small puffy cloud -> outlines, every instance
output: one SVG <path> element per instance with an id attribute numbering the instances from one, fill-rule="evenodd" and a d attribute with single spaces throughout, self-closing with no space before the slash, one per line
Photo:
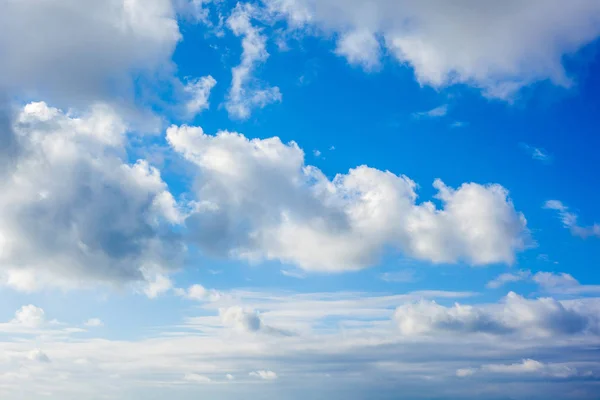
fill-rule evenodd
<path id="1" fill-rule="evenodd" d="M 79 287 L 97 283 L 115 284 L 119 285 L 146 280 L 145 271 L 176 269 L 183 246 L 177 234 L 172 231 L 172 226 L 181 220 L 174 200 L 158 171 L 142 159 L 130 165 L 126 160 L 126 139 L 127 127 L 110 106 L 98 105 L 80 115 L 64 112 L 41 102 L 26 104 L 12 123 L 19 150 L 11 168 L 4 171 L 0 187 L 0 242 L 3 250 L 0 254 L 0 283 L 24 291 L 33 291 L 46 286 Z"/>
<path id="2" fill-rule="evenodd" d="M 434 118 L 438 118 L 446 116 L 448 111 L 448 105 L 443 105 L 427 111 L 421 112 L 417 112 L 413 114 L 414 119 L 415 118 L 430 118 L 428 119 Z"/>
<path id="3" fill-rule="evenodd" d="M 227 20 L 227 26 L 235 35 L 242 38 L 242 50 L 241 63 L 232 69 L 232 81 L 225 107 L 231 117 L 244 120 L 250 117 L 252 111 L 257 108 L 263 108 L 269 104 L 281 101 L 282 97 L 279 87 L 269 87 L 256 80 L 253 75 L 257 67 L 268 59 L 269 55 L 266 49 L 267 37 L 261 33 L 261 29 L 251 24 L 255 10 L 254 5 L 238 3 Z"/>
<path id="4" fill-rule="evenodd" d="M 440 305 L 433 301 L 424 301 L 406 304 L 397 308 L 393 317 L 402 335 L 411 336 L 426 334 L 434 335 L 444 333 L 484 333 L 498 335 L 510 334 L 514 333 L 537 337 L 545 337 L 588 333 L 599 334 L 598 317 L 593 310 L 585 310 L 575 305 L 566 305 L 551 298 L 541 298 L 534 300 L 529 300 L 510 292 L 499 305 L 471 306 L 456 304 L 452 307 L 447 307 Z"/>
<path id="5" fill-rule="evenodd" d="M 92 318 L 88 320 L 83 324 L 87 327 L 100 327 L 104 326 L 104 324 L 102 320 L 98 318 Z"/>
<path id="6" fill-rule="evenodd" d="M 577 295 L 590 294 L 600 294 L 600 285 L 583 285 L 571 275 L 566 273 L 537 272 L 532 278 L 535 283 L 539 285 L 542 290 L 548 293 Z"/>
<path id="7" fill-rule="evenodd" d="M 258 371 L 251 372 L 248 374 L 252 377 L 258 378 L 264 380 L 274 380 L 278 379 L 278 375 L 274 372 L 269 370 L 260 370 Z"/>
<path id="8" fill-rule="evenodd" d="M 600 238 L 600 224 L 596 223 L 590 226 L 582 226 L 578 224 L 578 215 L 570 210 L 569 212 L 569 207 L 565 206 L 561 201 L 555 200 L 550 200 L 545 203 L 544 208 L 556 211 L 563 224 L 564 227 L 570 230 L 572 234 L 583 238 L 594 237 Z"/>
<path id="9" fill-rule="evenodd" d="M 191 286 L 186 290 L 184 289 L 176 289 L 176 294 L 180 296 L 184 297 L 190 300 L 203 301 L 215 301 L 219 300 L 222 296 L 220 292 L 213 289 L 207 289 L 201 285 L 195 284 Z"/>
<path id="10" fill-rule="evenodd" d="M 39 327 L 44 324 L 45 320 L 45 313 L 43 309 L 30 304 L 21 307 L 15 314 L 15 318 L 13 319 L 13 323 L 21 325 L 26 327 L 35 328 Z"/>
<path id="11" fill-rule="evenodd" d="M 152 299 L 157 297 L 167 292 L 173 288 L 173 283 L 169 277 L 161 273 L 155 273 L 149 275 L 145 274 L 146 278 L 146 282 L 143 288 L 143 292 L 147 297 Z"/>
<path id="12" fill-rule="evenodd" d="M 206 135 L 200 127 L 172 126 L 167 131 L 167 138 L 172 148 L 197 167 L 196 198 L 198 203 L 185 222 L 197 244 L 207 252 L 256 261 L 263 259 L 277 260 L 298 266 L 306 270 L 335 272 L 365 268 L 375 264 L 385 249 L 395 250 L 411 257 L 438 263 L 452 263 L 462 261 L 474 265 L 513 262 L 516 253 L 529 247 L 529 234 L 524 216 L 515 209 L 506 189 L 499 185 L 466 183 L 455 189 L 447 186 L 440 179 L 434 182 L 442 208 L 437 207 L 430 201 L 417 202 L 416 183 L 406 176 L 362 166 L 353 169 L 330 180 L 318 168 L 305 164 L 305 154 L 295 142 L 284 144 L 277 137 L 251 140 L 238 133 L 220 132 L 215 136 Z"/>
<path id="13" fill-rule="evenodd" d="M 290 28 L 310 34 L 336 35 L 339 49 L 347 49 L 341 53 L 352 63 L 377 61 L 377 42 L 371 36 L 380 36 L 386 51 L 399 62 L 411 66 L 419 83 L 437 88 L 455 84 L 468 84 L 480 89 L 486 96 L 511 100 L 518 90 L 534 82 L 549 81 L 558 86 L 567 87 L 573 85 L 562 64 L 564 56 L 575 52 L 598 37 L 600 32 L 597 20 L 600 15 L 600 4 L 594 1 L 580 0 L 566 4 L 563 0 L 513 1 L 510 6 L 493 2 L 475 2 L 391 0 L 370 1 L 366 3 L 362 0 L 263 0 L 269 13 L 275 17 L 287 19 Z M 352 35 L 367 35 L 360 40 L 347 38 Z M 358 49 L 362 49 L 366 55 L 358 56 Z"/>
<path id="14" fill-rule="evenodd" d="M 28 357 L 31 361 L 34 361 L 42 363 L 50 363 L 51 361 L 47 354 L 43 352 L 43 351 L 39 349 L 36 349 L 29 352 Z"/>
<path id="15" fill-rule="evenodd" d="M 235 380 L 235 377 L 231 374 L 226 374 L 226 379 L 229 381 Z"/>
<path id="16" fill-rule="evenodd" d="M 211 91 L 217 82 L 212 76 L 208 75 L 208 76 L 190 80 L 184 85 L 184 91 L 188 98 L 185 104 L 186 113 L 188 118 L 193 118 L 203 111 L 208 109 L 210 105 L 209 102 L 209 98 Z"/>
<path id="17" fill-rule="evenodd" d="M 220 317 L 223 324 L 239 332 L 257 332 L 264 328 L 264 326 L 260 317 L 255 311 L 244 309 L 238 306 L 228 308 L 219 310 Z"/>
<path id="18" fill-rule="evenodd" d="M 487 288 L 496 289 L 501 287 L 509 283 L 528 280 L 531 276 L 531 271 L 522 270 L 515 273 L 505 273 L 500 275 L 489 282 L 486 285 Z"/>

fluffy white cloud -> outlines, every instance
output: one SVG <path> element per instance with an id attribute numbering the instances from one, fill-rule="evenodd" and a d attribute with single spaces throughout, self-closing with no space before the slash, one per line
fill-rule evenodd
<path id="1" fill-rule="evenodd" d="M 0 281 L 19 290 L 32 291 L 46 285 L 67 287 L 87 285 L 92 282 L 123 283 L 148 280 L 149 271 L 167 270 L 176 267 L 182 244 L 170 228 L 180 218 L 175 202 L 157 170 L 141 159 L 133 165 L 126 162 L 125 139 L 126 127 L 108 106 L 94 106 L 89 113 L 78 116 L 50 107 L 44 103 L 30 103 L 23 108 L 14 124 L 13 134 L 18 148 L 17 157 L 3 175 L 0 186 Z"/>
<path id="2" fill-rule="evenodd" d="M 264 326 L 260 317 L 255 311 L 244 309 L 238 306 L 218 310 L 223 324 L 231 328 L 240 332 L 259 332 Z"/>
<path id="3" fill-rule="evenodd" d="M 219 291 L 212 289 L 207 289 L 201 285 L 195 284 L 190 286 L 187 290 L 179 288 L 176 289 L 176 294 L 191 300 L 202 301 L 216 301 L 220 299 L 222 295 Z"/>
<path id="4" fill-rule="evenodd" d="M 368 31 L 353 31 L 342 34 L 337 43 L 336 54 L 346 57 L 350 64 L 359 65 L 368 71 L 378 68 L 380 64 L 380 44 L 376 36 Z"/>
<path id="5" fill-rule="evenodd" d="M 276 373 L 272 371 L 266 370 L 260 370 L 258 371 L 250 372 L 250 376 L 258 378 L 265 380 L 276 380 L 278 377 Z"/>
<path id="6" fill-rule="evenodd" d="M 271 103 L 281 101 L 282 97 L 279 87 L 268 87 L 254 78 L 253 74 L 256 68 L 267 60 L 269 56 L 266 47 L 267 38 L 258 27 L 252 25 L 252 19 L 256 9 L 249 3 L 238 3 L 227 20 L 227 25 L 235 35 L 242 38 L 242 52 L 240 65 L 232 69 L 232 83 L 225 106 L 230 116 L 239 119 L 247 119 L 254 108 L 262 108 Z"/>
<path id="7" fill-rule="evenodd" d="M 206 135 L 200 127 L 172 126 L 167 131 L 167 139 L 173 148 L 196 166 L 198 175 L 195 210 L 186 221 L 201 248 L 208 252 L 253 260 L 270 259 L 295 264 L 306 270 L 321 271 L 357 270 L 372 265 L 387 248 L 395 249 L 412 257 L 437 263 L 465 261 L 470 264 L 512 263 L 516 253 L 528 245 L 528 233 L 524 216 L 515 209 L 503 186 L 466 183 L 454 190 L 437 179 L 433 185 L 438 191 L 436 198 L 444 205 L 440 210 L 431 202 L 417 203 L 416 183 L 405 176 L 362 166 L 329 180 L 318 168 L 305 164 L 303 151 L 293 142 L 284 145 L 277 137 L 251 140 L 238 133 L 220 132 L 215 136 Z"/>
<path id="8" fill-rule="evenodd" d="M 430 1 L 396 0 L 379 0 L 367 2 L 360 0 L 262 0 L 270 14 L 287 18 L 291 28 L 315 27 L 326 33 L 339 33 L 338 48 L 358 49 L 357 45 L 349 46 L 346 42 L 357 35 L 363 38 L 359 42 L 366 48 L 359 60 L 356 51 L 346 51 L 349 61 L 369 66 L 379 63 L 379 45 L 374 38 L 375 34 L 383 38 L 383 46 L 401 62 L 411 64 L 419 83 L 437 87 L 457 83 L 464 83 L 480 87 L 487 96 L 509 98 L 520 88 L 535 81 L 548 80 L 559 86 L 568 86 L 572 83 L 561 64 L 563 56 L 574 52 L 600 35 L 600 28 L 597 22 L 600 17 L 600 3 L 588 0 L 575 0 L 567 4 L 560 0 L 546 0 L 490 2 L 471 0 L 458 2 L 441 0 Z"/>
<path id="9" fill-rule="evenodd" d="M 560 201 L 556 200 L 550 200 L 545 203 L 544 207 L 547 209 L 555 210 L 558 214 L 562 222 L 564 227 L 569 229 L 573 235 L 585 238 L 594 236 L 600 238 L 600 224 L 595 223 L 591 226 L 582 226 L 578 224 L 578 215 L 572 211 Z"/>
<path id="10" fill-rule="evenodd" d="M 185 106 L 187 115 L 190 119 L 203 111 L 208 109 L 210 105 L 209 100 L 210 93 L 217 82 L 212 76 L 209 75 L 204 77 L 195 79 L 189 80 L 184 87 L 184 92 L 189 96 L 189 100 L 187 101 Z"/>
<path id="11" fill-rule="evenodd" d="M 13 319 L 13 323 L 25 326 L 25 327 L 36 328 L 42 326 L 45 321 L 45 314 L 44 310 L 40 308 L 33 305 L 26 305 L 17 310 L 15 314 L 15 318 Z"/>
<path id="12" fill-rule="evenodd" d="M 478 307 L 457 304 L 452 307 L 446 307 L 431 301 L 423 301 L 411 304 L 406 304 L 397 308 L 394 317 L 400 331 L 404 335 L 412 336 L 423 334 L 440 334 L 449 332 L 462 333 L 486 333 L 499 335 L 515 333 L 537 337 L 549 337 L 557 335 L 571 335 L 585 333 L 600 334 L 599 320 L 595 310 L 588 310 L 575 304 L 564 304 L 551 298 L 541 298 L 534 300 L 528 300 L 511 291 L 499 305 L 477 306 Z"/>
<path id="13" fill-rule="evenodd" d="M 48 98 L 60 104 L 71 106 L 80 101 L 87 103 L 119 97 L 133 97 L 133 74 L 159 75 L 171 67 L 171 56 L 181 37 L 174 9 L 171 0 L 108 0 L 104 1 L 86 0 L 20 1 L 9 0 L 3 3 L 0 19 L 0 50 L 3 60 L 0 66 L 0 87 L 29 97 Z"/>
<path id="14" fill-rule="evenodd" d="M 549 293 L 578 295 L 587 294 L 596 294 L 600 293 L 600 285 L 583 285 L 571 275 L 566 273 L 537 272 L 531 279 L 542 288 L 544 291 Z"/>

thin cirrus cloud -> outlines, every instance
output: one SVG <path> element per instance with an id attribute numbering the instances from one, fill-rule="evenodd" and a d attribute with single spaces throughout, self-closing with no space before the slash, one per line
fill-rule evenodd
<path id="1" fill-rule="evenodd" d="M 530 155 L 532 159 L 547 164 L 552 163 L 553 159 L 552 155 L 548 153 L 545 149 L 532 146 L 525 143 L 520 143 L 519 145 L 521 149 L 529 155 Z"/>

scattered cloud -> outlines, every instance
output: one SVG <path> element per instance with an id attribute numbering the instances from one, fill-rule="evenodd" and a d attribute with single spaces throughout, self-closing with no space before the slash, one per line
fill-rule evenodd
<path id="1" fill-rule="evenodd" d="M 210 378 L 203 375 L 201 375 L 193 373 L 189 373 L 184 376 L 184 380 L 190 382 L 198 384 L 202 384 L 211 383 L 212 381 Z"/>
<path id="2" fill-rule="evenodd" d="M 544 208 L 556 211 L 558 214 L 562 222 L 564 227 L 569 229 L 573 235 L 584 238 L 593 237 L 600 237 L 600 224 L 596 223 L 590 226 L 585 227 L 578 224 L 578 215 L 572 211 L 560 201 L 556 200 L 550 200 L 545 203 Z"/>
<path id="3" fill-rule="evenodd" d="M 378 38 L 371 32 L 367 30 L 357 30 L 348 32 L 341 34 L 337 41 L 337 45 L 335 53 L 346 58 L 350 64 L 360 66 L 367 71 L 372 71 L 378 69 L 380 65 L 380 52 L 381 48 Z"/>
<path id="4" fill-rule="evenodd" d="M 211 91 L 218 82 L 211 76 L 207 76 L 190 80 L 184 85 L 184 91 L 188 97 L 185 107 L 188 118 L 193 118 L 203 111 L 208 109 L 210 105 L 209 102 L 209 98 Z"/>
<path id="5" fill-rule="evenodd" d="M 528 280 L 531 276 L 531 271 L 522 270 L 515 273 L 505 273 L 500 275 L 494 279 L 487 283 L 486 288 L 496 289 L 501 287 L 508 283 Z"/>
<path id="6" fill-rule="evenodd" d="M 83 324 L 87 327 L 100 327 L 104 326 L 104 324 L 102 320 L 98 318 L 92 318 L 88 320 Z"/>
<path id="7" fill-rule="evenodd" d="M 31 351 L 28 355 L 28 357 L 30 360 L 42 363 L 50 363 L 51 361 L 47 354 L 40 350 L 40 349 L 36 349 Z"/>
<path id="8" fill-rule="evenodd" d="M 419 119 L 425 118 L 429 119 L 434 118 L 438 118 L 446 116 L 448 111 L 448 105 L 443 105 L 427 111 L 413 113 L 413 117 Z"/>
<path id="9" fill-rule="evenodd" d="M 251 372 L 248 374 L 252 377 L 259 378 L 263 380 L 274 380 L 278 379 L 278 375 L 275 372 L 266 370 L 260 370 L 258 371 Z"/>
<path id="10" fill-rule="evenodd" d="M 252 25 L 252 16 L 255 11 L 254 6 L 248 3 L 238 3 L 227 20 L 227 25 L 236 36 L 242 37 L 242 46 L 243 50 L 240 65 L 232 69 L 232 83 L 225 106 L 230 117 L 243 120 L 249 118 L 253 109 L 258 108 L 263 108 L 269 104 L 282 101 L 282 96 L 278 87 L 269 87 L 256 80 L 253 76 L 255 69 L 267 60 L 269 55 L 266 49 L 267 36 L 263 35 L 260 28 Z"/>
<path id="11" fill-rule="evenodd" d="M 408 336 L 413 336 L 426 334 L 437 335 L 444 333 L 470 334 L 481 333 L 500 335 L 519 333 L 526 335 L 545 337 L 563 335 L 570 335 L 588 332 L 599 334 L 599 319 L 593 310 L 586 311 L 570 305 L 566 305 L 551 298 L 541 298 L 534 300 L 529 300 L 511 291 L 497 306 L 478 307 L 456 304 L 452 307 L 446 307 L 431 301 L 421 301 L 417 303 L 409 303 L 397 308 L 394 317 L 401 334 Z"/>
<path id="12" fill-rule="evenodd" d="M 530 155 L 532 159 L 545 163 L 552 163 L 552 156 L 544 149 L 531 146 L 525 143 L 520 143 L 519 145 L 526 153 Z"/>

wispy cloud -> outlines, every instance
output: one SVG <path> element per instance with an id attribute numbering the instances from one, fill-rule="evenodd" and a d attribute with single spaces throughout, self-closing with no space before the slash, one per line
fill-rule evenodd
<path id="1" fill-rule="evenodd" d="M 420 112 L 416 112 L 412 114 L 414 118 L 420 119 L 427 118 L 427 119 L 432 118 L 438 118 L 446 116 L 448 111 L 448 106 L 449 105 L 445 104 L 427 111 Z"/>
<path id="2" fill-rule="evenodd" d="M 568 228 L 574 236 L 578 236 L 583 238 L 592 237 L 600 237 L 600 224 L 595 223 L 590 226 L 582 226 L 578 224 L 578 215 L 572 211 L 560 201 L 556 200 L 549 200 L 544 204 L 544 208 L 556 211 L 565 228 Z"/>
<path id="3" fill-rule="evenodd" d="M 411 270 L 401 270 L 403 271 L 391 272 L 387 272 L 380 275 L 380 279 L 386 282 L 408 283 L 416 281 L 416 276 L 415 271 Z"/>
<path id="4" fill-rule="evenodd" d="M 530 155 L 532 159 L 545 163 L 551 163 L 553 159 L 552 155 L 545 149 L 532 146 L 525 143 L 520 143 L 519 145 L 523 151 Z"/>

